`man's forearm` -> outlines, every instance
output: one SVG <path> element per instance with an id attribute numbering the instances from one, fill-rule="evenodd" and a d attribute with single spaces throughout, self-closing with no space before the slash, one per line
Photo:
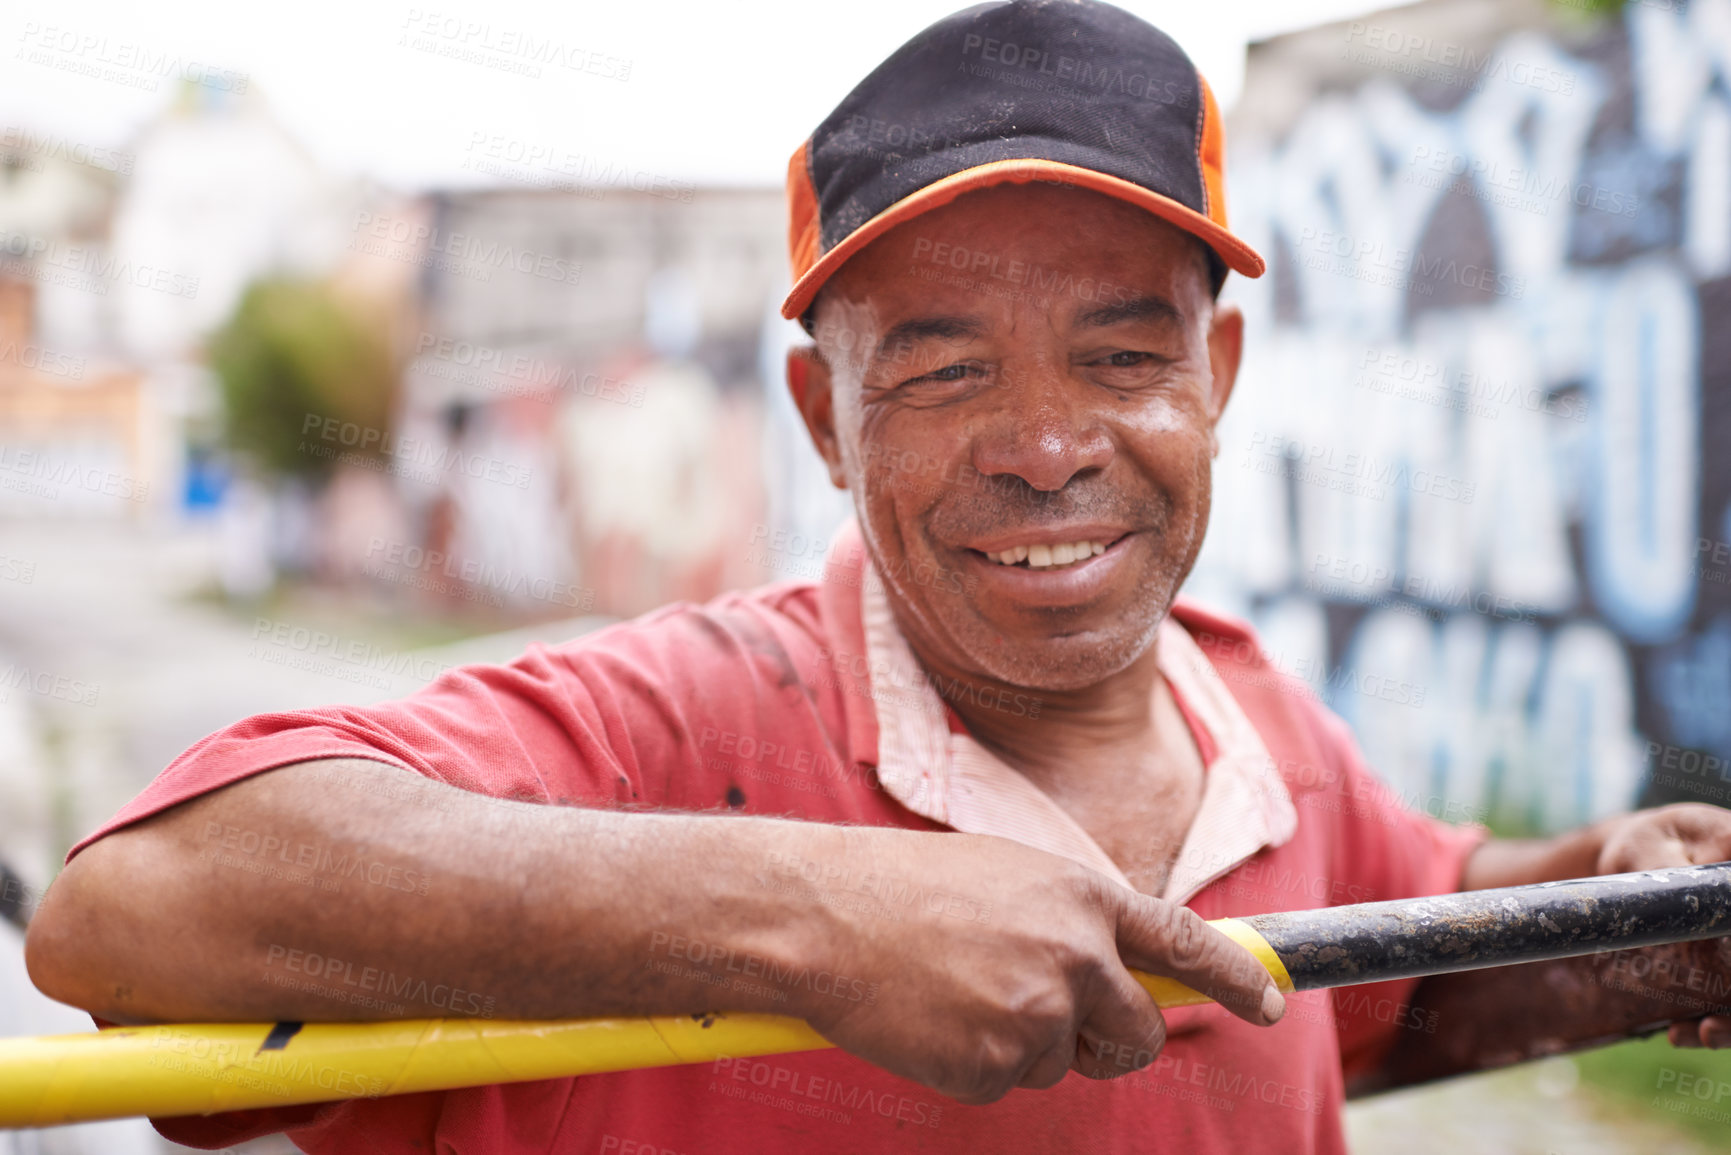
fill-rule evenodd
<path id="1" fill-rule="evenodd" d="M 1602 824 L 1595 824 L 1554 838 L 1538 839 L 1491 839 L 1481 844 L 1468 859 L 1462 875 L 1460 890 L 1479 890 L 1593 876 L 1598 873 L 1597 866 L 1606 836 Z"/>
<path id="2" fill-rule="evenodd" d="M 1672 1021 L 1721 1012 L 1731 1005 L 1731 940 L 1716 940 L 1601 954 L 1430 977 L 1419 983 L 1409 1020 L 1435 1025 L 1422 1036 L 1403 1031 L 1379 1073 L 1352 1089 L 1360 1094 L 1485 1069 L 1629 1037 Z M 1473 853 L 1464 869 L 1461 890 L 1477 890 L 1599 875 L 1609 830 L 1605 822 L 1550 839 L 1486 841 Z"/>
<path id="3" fill-rule="evenodd" d="M 1378 1073 L 1349 1089 L 1354 1093 L 1368 1093 L 1516 1063 L 1528 1059 L 1580 1049 L 1651 1032 L 1672 1021 L 1731 1010 L 1731 940 L 1718 939 L 1429 977 L 1420 982 L 1408 1021 L 1435 1024 L 1434 1032 L 1402 1031 Z"/>
<path id="4" fill-rule="evenodd" d="M 744 984 L 724 996 L 686 956 L 702 941 L 784 970 L 815 964 L 826 931 L 824 907 L 805 904 L 789 918 L 784 897 L 763 882 L 769 855 L 837 858 L 849 833 L 843 828 L 756 818 L 629 813 L 506 802 L 471 794 L 372 761 L 336 760 L 295 765 L 248 779 L 103 839 L 73 861 L 45 897 L 28 941 L 32 977 L 50 994 L 116 1021 L 187 1019 L 364 1019 L 466 1015 L 536 1018 L 728 1009 L 787 1009 Z"/>
<path id="5" fill-rule="evenodd" d="M 1070 1070 L 1105 1079 L 1148 1065 L 1165 1042 L 1165 1023 L 1127 964 L 1205 991 L 1242 1019 L 1263 1026 L 1279 1020 L 1285 1002 L 1252 954 L 1184 908 L 1131 891 L 1070 860 L 996 837 L 732 816 L 630 812 L 516 804 L 465 793 L 377 763 L 347 760 L 290 766 L 226 787 L 94 843 L 69 864 L 33 919 L 26 950 L 32 978 L 46 993 L 115 1021 L 489 1016 L 536 1019 L 737 1010 L 797 1015 L 849 1053 L 966 1102 L 992 1102 L 1016 1087 L 1049 1087 Z"/>

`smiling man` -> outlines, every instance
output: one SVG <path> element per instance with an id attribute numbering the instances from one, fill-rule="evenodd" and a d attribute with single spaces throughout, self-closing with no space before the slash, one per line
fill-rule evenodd
<path id="1" fill-rule="evenodd" d="M 1247 628 L 1177 598 L 1207 531 L 1216 428 L 1238 371 L 1243 321 L 1216 297 L 1228 270 L 1259 276 L 1263 262 L 1226 229 L 1219 112 L 1187 57 L 1158 30 L 1101 3 L 1020 1 L 963 11 L 916 36 L 862 83 L 795 154 L 789 177 L 794 288 L 784 307 L 815 339 L 789 359 L 789 382 L 817 448 L 857 509 L 817 583 L 786 583 L 665 610 L 502 666 L 456 669 L 401 703 L 256 716 L 203 740 L 74 853 L 29 930 L 30 971 L 43 990 L 109 1020 L 323 1020 L 477 1015 L 527 1019 L 744 1009 L 804 1016 L 840 1050 L 157 1123 L 171 1138 L 212 1146 L 282 1129 L 308 1152 L 1300 1151 L 1339 1152 L 1345 1080 L 1386 1083 L 1578 1044 L 1680 1017 L 1675 1042 L 1723 1042 L 1674 953 L 1610 979 L 1603 960 L 1571 961 L 1441 991 L 1448 1013 L 1427 1008 L 1412 982 L 1282 997 L 1253 957 L 1203 920 L 1731 858 L 1731 818 L 1707 806 L 1638 813 L 1554 840 L 1509 844 L 1404 811 L 1364 766 L 1344 725 L 1264 660 Z M 1220 1001 L 1162 1014 L 1128 973 L 1132 966 L 1181 979 Z"/>

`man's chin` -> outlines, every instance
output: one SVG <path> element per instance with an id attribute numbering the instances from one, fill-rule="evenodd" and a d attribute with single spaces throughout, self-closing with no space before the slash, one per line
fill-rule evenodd
<path id="1" fill-rule="evenodd" d="M 1126 628 L 1126 623 L 1117 623 L 1110 631 L 1090 631 L 1043 638 L 1018 638 L 1005 634 L 995 635 L 994 644 L 968 648 L 975 668 L 995 681 L 1029 691 L 1067 693 L 1085 690 L 1123 672 L 1148 650 L 1154 638 L 1155 627 L 1139 632 Z"/>

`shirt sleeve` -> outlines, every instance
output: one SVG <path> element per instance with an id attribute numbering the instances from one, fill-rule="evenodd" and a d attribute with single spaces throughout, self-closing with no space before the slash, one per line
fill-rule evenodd
<path id="1" fill-rule="evenodd" d="M 561 801 L 603 801 L 629 795 L 636 784 L 625 774 L 608 738 L 618 728 L 616 703 L 591 691 L 584 677 L 596 663 L 589 655 L 561 653 L 538 645 L 510 665 L 462 667 L 445 673 L 413 697 L 366 707 L 335 707 L 258 715 L 233 724 L 200 741 L 173 762 L 111 820 L 72 849 L 69 859 L 95 840 L 173 806 L 264 771 L 315 759 L 358 758 L 387 763 L 470 791 L 528 801 L 553 802 L 557 792 L 579 794 Z"/>
<path id="2" fill-rule="evenodd" d="M 383 762 L 471 792 L 536 803 L 604 807 L 649 806 L 700 810 L 725 805 L 725 783 L 718 787 L 701 754 L 701 741 L 721 721 L 749 733 L 801 725 L 815 743 L 838 726 L 804 691 L 799 673 L 820 652 L 799 605 L 768 606 L 740 598 L 703 606 L 679 605 L 555 646 L 535 645 L 509 665 L 473 665 L 450 670 L 409 698 L 363 707 L 344 706 L 255 715 L 207 736 L 175 760 L 111 820 L 72 848 L 67 859 L 110 833 L 183 802 L 265 771 L 317 759 L 356 758 Z"/>
<path id="3" fill-rule="evenodd" d="M 700 742 L 722 720 L 739 727 L 806 724 L 813 743 L 838 726 L 839 706 L 812 701 L 796 669 L 819 651 L 800 608 L 723 600 L 705 607 L 677 606 L 556 646 L 534 646 L 512 664 L 451 669 L 410 698 L 364 707 L 336 707 L 267 714 L 244 719 L 203 739 L 174 761 L 114 818 L 72 848 L 67 860 L 100 838 L 184 802 L 264 771 L 315 759 L 356 758 L 382 762 L 472 792 L 535 803 L 603 807 L 643 806 L 693 810 L 726 805 L 726 777 L 707 772 Z M 219 1148 L 282 1130 L 307 1137 L 338 1131 L 351 1138 L 368 1132 L 432 1136 L 443 1096 L 428 1094 L 151 1120 L 163 1136 L 190 1147 Z"/>
<path id="4" fill-rule="evenodd" d="M 1459 891 L 1467 860 L 1490 833 L 1481 825 L 1453 825 L 1408 808 L 1391 788 L 1367 766 L 1349 727 L 1337 716 L 1319 706 L 1315 710 L 1315 723 L 1326 760 L 1338 773 L 1329 788 L 1339 792 L 1330 808 L 1340 823 L 1333 844 L 1333 878 L 1348 882 L 1347 893 L 1373 896 L 1366 901 L 1396 900 Z M 1407 979 L 1340 988 L 1331 991 L 1345 1076 L 1349 1079 L 1374 1070 L 1404 1031 L 1435 1032 L 1435 1021 L 1410 1004 L 1419 979 Z"/>

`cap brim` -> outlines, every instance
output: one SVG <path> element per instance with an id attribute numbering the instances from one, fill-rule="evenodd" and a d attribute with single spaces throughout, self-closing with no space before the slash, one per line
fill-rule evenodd
<path id="1" fill-rule="evenodd" d="M 798 317 L 808 308 L 820 289 L 843 263 L 879 236 L 902 223 L 948 203 L 964 193 L 999 184 L 1035 182 L 1059 183 L 1089 189 L 1144 209 L 1203 240 L 1222 259 L 1229 269 L 1251 278 L 1261 277 L 1267 265 L 1259 254 L 1212 219 L 1176 201 L 1134 183 L 1083 167 L 1039 159 L 1011 159 L 980 165 L 945 177 L 898 201 L 854 230 L 802 274 L 781 306 L 781 315 L 790 320 Z"/>

